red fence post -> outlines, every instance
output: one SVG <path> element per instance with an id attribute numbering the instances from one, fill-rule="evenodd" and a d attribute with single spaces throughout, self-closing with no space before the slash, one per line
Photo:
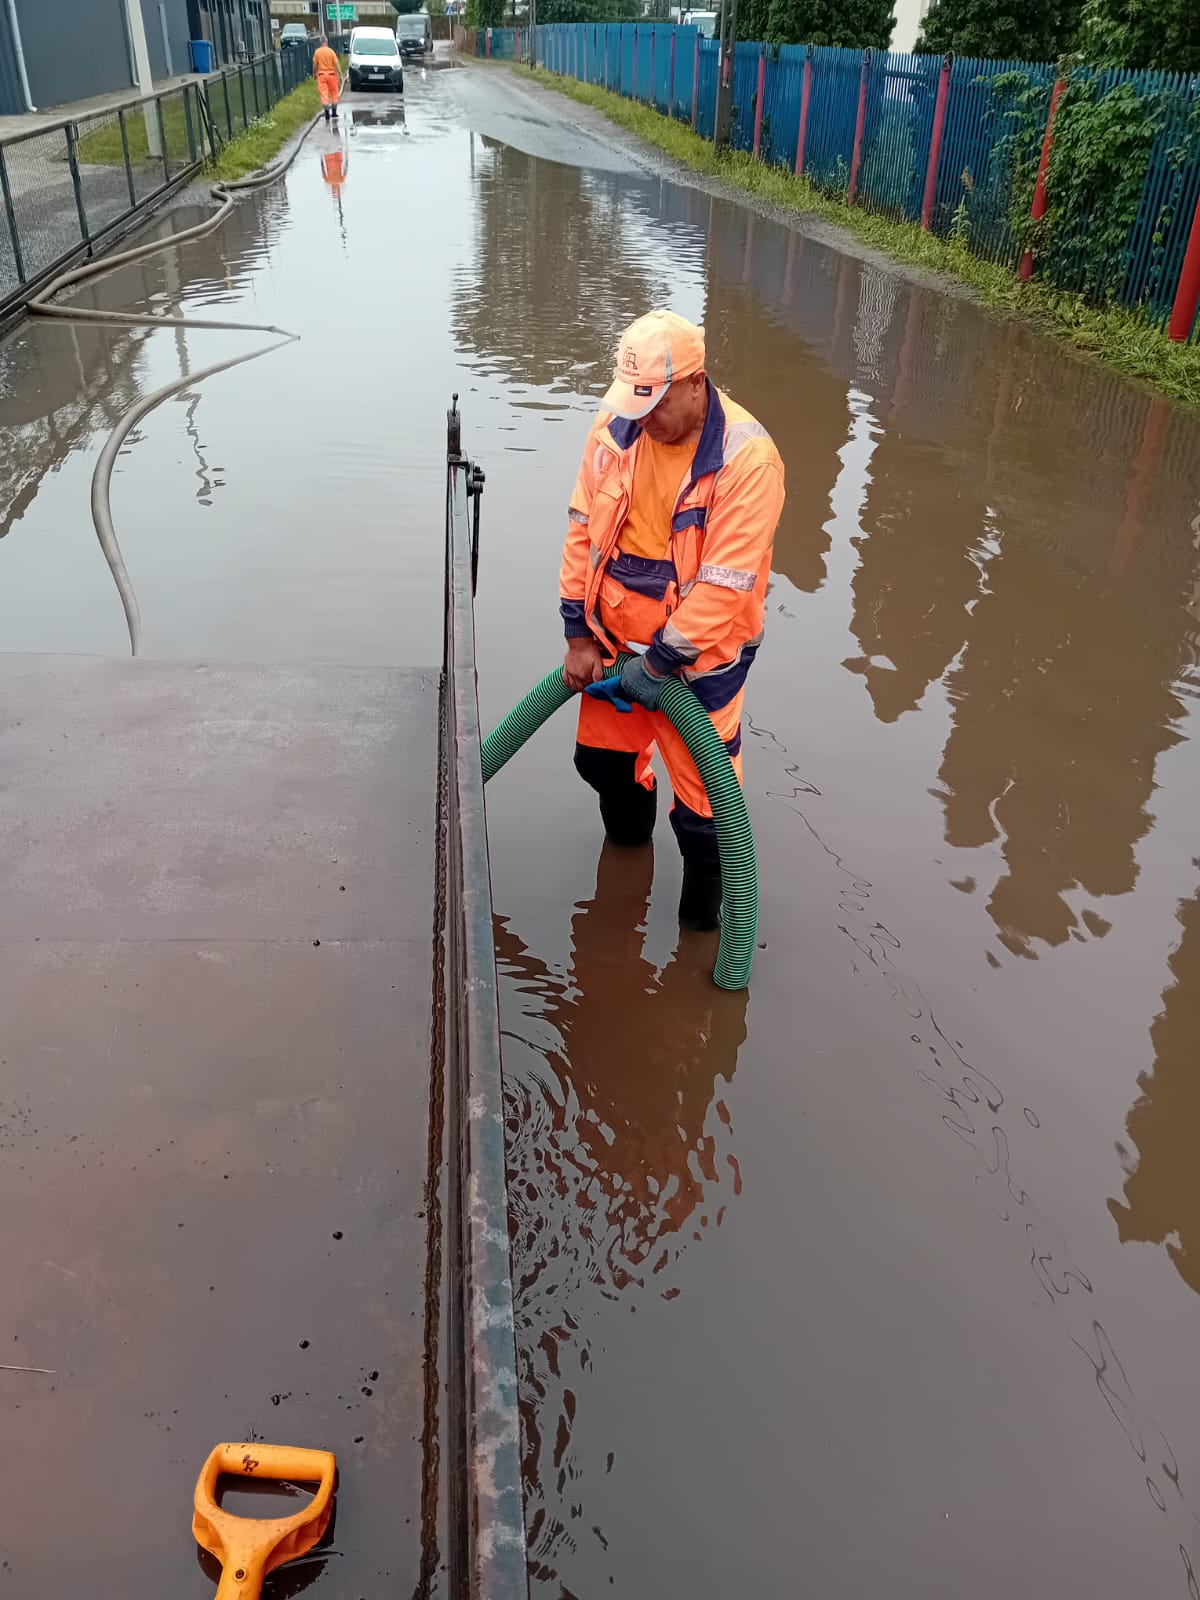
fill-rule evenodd
<path id="1" fill-rule="evenodd" d="M 485 56 L 490 59 L 492 51 L 492 29 L 488 27 L 485 33 Z"/>
<path id="2" fill-rule="evenodd" d="M 674 116 L 674 110 L 676 55 L 676 46 L 677 30 L 672 28 L 670 46 L 669 75 L 668 98 L 667 115 Z"/>
<path id="3" fill-rule="evenodd" d="M 869 47 L 864 50 L 860 77 L 859 94 L 855 134 L 847 196 L 847 202 L 852 205 L 856 198 L 862 151 L 866 112 L 868 71 L 872 52 Z"/>
<path id="4" fill-rule="evenodd" d="M 1065 81 L 1059 78 L 1055 83 L 1052 92 L 1030 214 L 1031 220 L 1036 222 L 1043 217 L 1047 208 L 1046 177 L 1053 144 L 1053 124 L 1059 101 L 1065 88 Z M 1019 277 L 1022 282 L 1029 281 L 1033 272 L 1033 249 L 1026 249 L 1020 262 Z"/>
<path id="5" fill-rule="evenodd" d="M 766 65 L 765 49 L 760 47 L 760 52 L 757 77 L 755 114 L 753 144 L 753 157 L 758 158 L 760 150 Z"/>
<path id="6" fill-rule="evenodd" d="M 1200 197 L 1198 197 L 1173 306 L 1168 332 L 1169 339 L 1176 342 L 1186 342 L 1190 337 L 1200 299 Z"/>
<path id="7" fill-rule="evenodd" d="M 697 122 L 700 54 L 700 34 L 697 28 L 694 44 L 693 85 L 691 113 L 691 125 L 694 130 Z"/>
<path id="8" fill-rule="evenodd" d="M 953 60 L 953 51 L 946 53 L 940 73 L 936 97 L 921 215 L 922 230 L 929 231 L 931 227 L 936 191 L 939 159 L 942 143 Z"/>
<path id="9" fill-rule="evenodd" d="M 812 54 L 813 46 L 808 46 L 803 72 L 801 104 L 795 166 L 796 175 L 802 175 L 803 169 L 805 144 L 811 94 L 812 66 Z"/>

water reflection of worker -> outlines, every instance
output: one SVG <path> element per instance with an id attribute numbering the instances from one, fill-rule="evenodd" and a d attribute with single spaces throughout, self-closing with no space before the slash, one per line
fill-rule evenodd
<path id="1" fill-rule="evenodd" d="M 584 1176 L 569 1217 L 555 1215 L 566 1193 L 556 1180 L 546 1184 L 539 1224 L 558 1236 L 573 1232 L 604 1255 L 587 1270 L 587 1280 L 620 1289 L 647 1271 L 658 1272 L 677 1251 L 663 1249 L 723 1183 L 738 1188 L 737 1164 L 727 1155 L 718 1168 L 716 1135 L 705 1131 L 719 1078 L 731 1079 L 746 1032 L 746 994 L 721 991 L 712 983 L 710 942 L 685 938 L 661 973 L 642 950 L 653 869 L 652 850 L 627 851 L 606 841 L 599 859 L 595 896 L 580 905 L 572 921 L 572 955 L 565 981 L 548 972 L 501 921 L 495 928 L 500 965 L 517 979 L 523 994 L 539 996 L 539 1013 L 556 1029 L 563 1045 L 556 1061 L 579 1106 L 572 1125 L 552 1136 L 574 1174 Z M 558 1164 L 539 1136 L 536 1162 L 543 1174 Z M 719 1133 L 728 1127 L 728 1113 L 721 1109 Z M 513 1152 L 514 1168 L 521 1172 L 522 1153 Z"/>
<path id="2" fill-rule="evenodd" d="M 348 152 L 340 145 L 321 154 L 321 170 L 326 182 L 335 190 L 340 189 L 348 173 Z"/>
<path id="3" fill-rule="evenodd" d="M 318 88 L 326 122 L 338 120 L 341 77 L 339 60 L 325 37 L 313 55 L 313 69 Z"/>
<path id="4" fill-rule="evenodd" d="M 658 707 L 664 681 L 674 675 L 686 681 L 708 713 L 740 776 L 740 717 L 745 680 L 759 647 L 774 534 L 784 502 L 783 465 L 766 429 L 707 379 L 703 330 L 669 311 L 654 311 L 632 323 L 620 339 L 615 378 L 589 435 L 571 502 L 560 584 L 561 608 L 567 642 L 564 678 L 582 696 L 575 761 L 580 776 L 598 793 L 607 837 L 628 846 L 649 840 L 655 820 L 656 794 L 650 759 L 657 744 L 675 795 L 670 819 L 685 863 L 679 921 L 693 928 L 715 928 L 719 919 L 721 880 L 715 828 L 707 792 L 681 736 Z M 603 681 L 603 663 L 632 648 L 635 658 L 618 679 Z"/>

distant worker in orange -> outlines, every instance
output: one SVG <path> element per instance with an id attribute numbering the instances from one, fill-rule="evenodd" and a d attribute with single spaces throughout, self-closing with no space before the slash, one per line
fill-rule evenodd
<path id="1" fill-rule="evenodd" d="M 567 643 L 564 679 L 581 697 L 575 764 L 582 778 L 597 792 L 607 837 L 616 844 L 635 846 L 649 842 L 656 817 L 656 787 L 650 761 L 657 745 L 675 794 L 670 819 L 685 864 L 679 922 L 696 930 L 713 929 L 720 923 L 721 877 L 716 831 L 707 792 L 681 736 L 658 707 L 664 681 L 675 676 L 691 688 L 710 717 L 741 779 L 741 712 L 745 681 L 760 645 L 774 536 L 784 501 L 784 466 L 765 428 L 708 380 L 703 330 L 672 312 L 657 309 L 633 322 L 620 339 L 615 376 L 591 430 L 572 497 L 560 579 L 561 612 Z M 635 656 L 619 678 L 604 680 L 603 670 L 623 650 Z"/>
<path id="2" fill-rule="evenodd" d="M 336 54 L 329 45 L 325 38 L 314 53 L 313 67 L 326 122 L 338 120 L 338 108 L 340 96 L 340 64 Z"/>

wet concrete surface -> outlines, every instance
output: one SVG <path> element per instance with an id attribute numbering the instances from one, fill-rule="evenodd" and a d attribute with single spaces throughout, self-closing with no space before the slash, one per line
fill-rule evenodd
<path id="1" fill-rule="evenodd" d="M 1200 684 L 1200 438 L 1194 421 L 1040 339 L 641 166 L 577 115 L 480 69 L 412 82 L 404 103 L 346 116 L 341 184 L 330 185 L 322 133 L 279 189 L 242 205 L 225 233 L 104 281 L 92 294 L 282 324 L 303 338 L 150 416 L 123 456 L 112 503 L 154 657 L 408 665 L 435 659 L 441 619 L 440 445 L 449 390 L 461 390 L 468 448 L 487 466 L 478 618 L 484 722 L 495 721 L 561 653 L 555 581 L 566 505 L 588 417 L 623 324 L 664 302 L 707 324 L 712 374 L 771 429 L 788 466 L 789 500 L 776 545 L 766 644 L 748 686 L 745 774 L 763 881 L 762 939 L 748 998 L 711 989 L 707 940 L 679 940 L 673 917 L 680 869 L 664 823 L 653 859 L 600 853 L 598 820 L 569 763 L 573 729 L 563 713 L 488 791 L 502 982 L 531 1567 L 538 1596 L 910 1593 L 915 1596 L 1196 1594 L 1200 1440 L 1196 1042 L 1200 1012 L 1194 708 Z M 7 649 L 121 654 L 124 623 L 87 519 L 87 479 L 107 426 L 136 394 L 234 345 L 240 336 L 26 328 L 0 350 L 0 425 L 16 434 L 3 466 L 0 626 Z M 30 1438 L 26 1522 L 62 1491 Z M 67 1213 L 46 1206 L 35 1253 L 60 1262 Z M 24 1076 L 35 1127 L 51 1092 L 87 1107 L 43 1071 Z M 129 1386 L 127 1447 L 156 1440 Z M 86 1026 L 83 994 L 43 1035 Z M 50 1010 L 27 980 L 27 1035 Z M 22 1342 L 18 1359 L 71 1368 Z M 311 1592 L 353 1595 L 327 1571 Z M 79 1184 L 79 1154 L 55 1157 Z"/>
<path id="2" fill-rule="evenodd" d="M 223 1438 L 333 1448 L 341 1471 L 336 1525 L 317 1552 L 273 1583 L 273 1595 L 412 1593 L 434 1528 L 422 1527 L 427 1152 L 437 677 L 387 669 L 235 666 L 9 655 L 0 662 L 5 704 L 0 749 L 6 796 L 0 811 L 0 1003 L 5 1019 L 0 1117 L 0 1251 L 6 1283 L 3 1360 L 51 1373 L 5 1372 L 4 1574 L 18 1595 L 208 1594 L 215 1568 L 200 1571 L 187 1532 L 192 1490 L 208 1450 Z M 286 1515 L 240 1495 L 227 1508 L 241 1515 Z"/>

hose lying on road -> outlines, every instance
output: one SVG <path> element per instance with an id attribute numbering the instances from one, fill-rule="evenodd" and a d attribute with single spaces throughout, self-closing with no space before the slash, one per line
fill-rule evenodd
<path id="1" fill-rule="evenodd" d="M 758 883 L 754 844 L 744 797 L 725 746 L 693 691 L 676 678 L 665 681 L 659 707 L 679 732 L 695 762 L 712 806 L 717 833 L 722 877 L 722 918 L 719 949 L 713 977 L 718 987 L 738 991 L 748 984 L 756 940 L 758 916 Z M 560 666 L 543 678 L 482 742 L 482 768 L 485 785 L 553 713 L 573 697 Z M 632 658 L 622 653 L 604 676 L 615 677 Z"/>
<path id="2" fill-rule="evenodd" d="M 210 192 L 219 202 L 218 209 L 200 224 L 126 251 L 92 260 L 55 277 L 28 302 L 28 312 L 43 317 L 129 326 L 178 327 L 186 329 L 268 333 L 275 336 L 272 342 L 197 370 L 167 384 L 135 403 L 122 415 L 102 449 L 92 478 L 91 500 L 92 517 L 101 548 L 119 592 L 129 632 L 131 654 L 138 655 L 141 642 L 141 621 L 137 600 L 118 544 L 111 509 L 111 478 L 120 449 L 132 428 L 165 399 L 218 373 L 261 356 L 298 339 L 298 335 L 272 325 L 109 310 L 51 303 L 57 294 L 102 273 L 209 234 L 220 226 L 233 208 L 239 193 L 264 187 L 284 176 L 320 119 L 318 113 L 286 156 L 246 178 L 213 184 Z"/>

